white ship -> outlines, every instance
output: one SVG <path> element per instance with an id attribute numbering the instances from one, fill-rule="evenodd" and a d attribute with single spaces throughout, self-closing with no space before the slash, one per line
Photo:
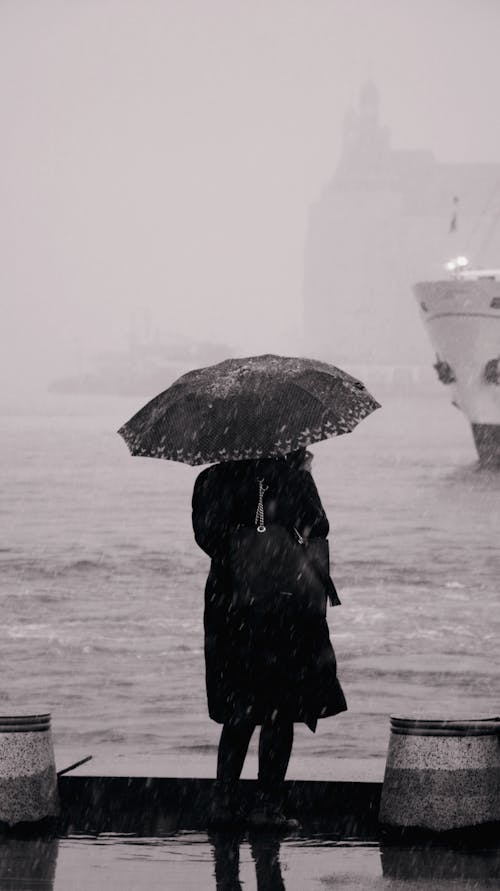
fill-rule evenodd
<path id="1" fill-rule="evenodd" d="M 447 264 L 448 279 L 420 282 L 414 285 L 414 290 L 429 337 L 436 352 L 435 367 L 440 380 L 449 389 L 452 401 L 464 414 L 470 423 L 480 463 L 486 466 L 500 468 L 500 269 L 472 269 L 465 257 L 458 257 Z"/>

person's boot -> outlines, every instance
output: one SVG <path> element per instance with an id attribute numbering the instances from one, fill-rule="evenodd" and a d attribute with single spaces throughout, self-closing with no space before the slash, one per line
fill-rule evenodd
<path id="1" fill-rule="evenodd" d="M 256 803 L 249 816 L 248 823 L 254 829 L 262 829 L 293 830 L 299 828 L 300 825 L 297 819 L 287 817 L 283 810 L 283 791 L 281 787 L 273 790 L 265 789 L 260 789 L 257 794 Z"/>
<path id="2" fill-rule="evenodd" d="M 242 822 L 242 816 L 238 793 L 238 785 L 237 781 L 233 782 L 216 781 L 212 800 L 208 817 L 208 825 L 214 827 L 229 826 L 238 824 Z"/>

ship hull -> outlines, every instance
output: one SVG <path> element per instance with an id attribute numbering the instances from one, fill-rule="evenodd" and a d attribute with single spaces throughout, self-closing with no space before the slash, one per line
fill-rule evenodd
<path id="1" fill-rule="evenodd" d="M 469 422 L 480 463 L 489 467 L 500 467 L 500 280 L 490 277 L 486 279 L 435 281 L 418 283 L 413 288 L 418 302 L 421 316 L 436 354 L 436 369 L 441 381 L 449 389 L 450 399 L 463 413 Z"/>
<path id="2" fill-rule="evenodd" d="M 495 425 L 483 424 L 471 424 L 475 444 L 481 465 L 497 469 L 500 469 L 500 424 Z"/>

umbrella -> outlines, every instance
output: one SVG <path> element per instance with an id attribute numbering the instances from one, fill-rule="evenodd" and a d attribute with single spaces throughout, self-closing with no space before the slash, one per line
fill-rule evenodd
<path id="1" fill-rule="evenodd" d="M 264 355 L 239 359 L 233 358 L 205 368 L 193 370 L 180 377 L 166 390 L 154 398 L 117 431 L 125 440 L 132 455 L 162 458 L 196 465 L 285 454 L 324 439 L 351 432 L 361 420 L 380 406 L 361 382 L 332 365 L 314 359 Z"/>

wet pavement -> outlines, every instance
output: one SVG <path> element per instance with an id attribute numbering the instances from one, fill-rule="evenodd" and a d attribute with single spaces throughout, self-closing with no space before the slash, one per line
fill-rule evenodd
<path id="1" fill-rule="evenodd" d="M 0 840 L 0 891 L 108 891 L 206 891 L 308 891 L 334 889 L 345 891 L 441 891 L 478 891 L 500 887 L 500 847 L 478 850 L 455 850 L 444 847 L 380 847 L 377 843 L 332 839 L 324 836 L 283 838 L 267 833 L 256 834 L 224 832 L 210 834 L 185 832 L 162 838 L 125 837 L 108 834 L 97 837 L 74 837 L 36 841 L 7 838 Z"/>
<path id="2" fill-rule="evenodd" d="M 500 832 L 493 833 L 491 846 L 466 849 L 445 844 L 396 846 L 378 843 L 381 837 L 377 820 L 383 765 L 379 760 L 364 762 L 320 761 L 291 765 L 286 800 L 290 816 L 300 816 L 301 828 L 291 835 L 243 830 L 206 832 L 208 808 L 213 795 L 213 759 L 167 764 L 168 759 L 132 763 L 98 757 L 59 780 L 63 816 L 54 830 L 59 837 L 34 839 L 0 835 L 0 891 L 166 891 L 355 891 L 477 891 L 500 888 Z M 251 762 L 239 787 L 243 803 L 250 807 L 255 791 L 256 764 Z M 65 752 L 57 764 L 75 762 L 75 753 Z"/>

